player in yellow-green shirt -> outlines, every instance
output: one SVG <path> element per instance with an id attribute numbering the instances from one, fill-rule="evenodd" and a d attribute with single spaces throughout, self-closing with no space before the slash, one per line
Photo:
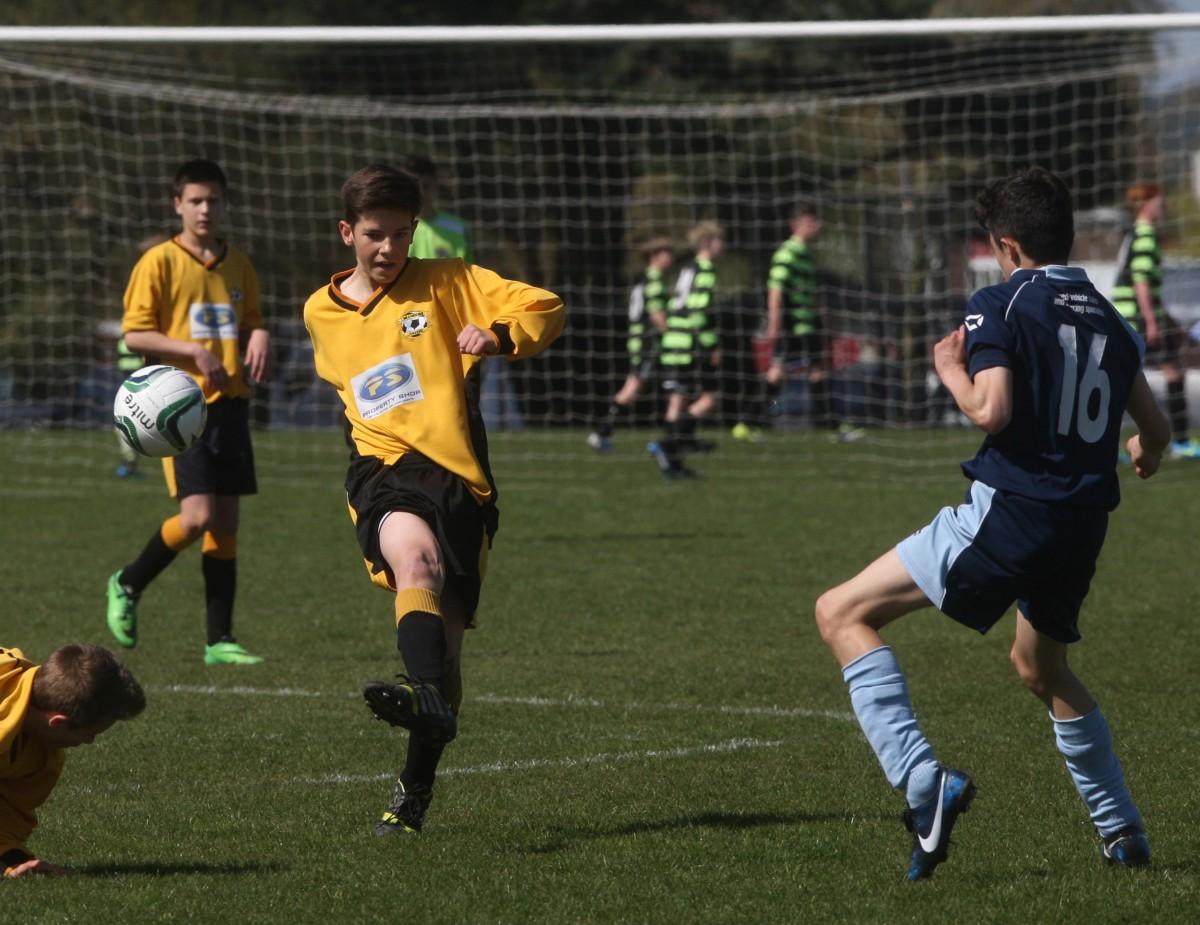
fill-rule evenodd
<path id="1" fill-rule="evenodd" d="M 459 659 L 465 629 L 473 623 L 489 550 L 499 517 L 478 396 L 480 359 L 496 354 L 521 359 L 545 349 L 563 329 L 564 309 L 558 296 L 456 259 L 425 259 L 408 256 L 421 205 L 420 187 L 410 174 L 375 164 L 355 172 L 343 186 L 344 216 L 338 227 L 344 243 L 355 250 L 356 267 L 337 274 L 305 302 L 304 321 L 312 341 L 317 374 L 333 386 L 343 402 L 351 459 L 346 480 L 347 501 L 371 581 L 393 592 L 397 644 L 409 675 L 402 683 L 370 682 L 363 693 L 375 716 L 410 731 L 406 761 L 390 805 L 374 828 L 378 835 L 422 829 L 443 747 L 455 737 L 462 692 Z"/>
<path id="2" fill-rule="evenodd" d="M 220 236 L 228 185 L 222 169 L 212 161 L 197 159 L 182 164 L 174 178 L 174 206 L 182 224 L 179 235 L 146 251 L 133 268 L 124 299 L 123 335 L 128 348 L 184 370 L 195 378 L 208 401 L 207 424 L 199 441 L 182 454 L 162 460 L 169 493 L 179 501 L 180 513 L 160 524 L 136 558 L 110 576 L 107 589 L 107 626 L 119 644 L 130 649 L 138 642 L 137 604 L 145 588 L 187 547 L 201 538 L 206 607 L 205 664 L 256 664 L 263 659 L 246 651 L 232 636 L 240 496 L 256 493 L 257 485 L 249 426 L 247 373 L 257 383 L 266 379 L 270 340 L 262 319 L 258 279 L 247 257 Z"/>

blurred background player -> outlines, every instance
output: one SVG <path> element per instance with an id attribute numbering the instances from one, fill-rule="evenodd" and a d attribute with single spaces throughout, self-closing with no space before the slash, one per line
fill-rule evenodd
<path id="1" fill-rule="evenodd" d="M 790 236 L 773 253 L 767 281 L 767 310 L 763 337 L 768 345 L 771 359 L 765 375 L 766 397 L 759 423 L 739 421 L 732 430 L 735 438 L 756 442 L 762 439 L 762 427 L 769 419 L 767 409 L 782 395 L 789 374 L 803 374 L 807 381 L 811 425 L 820 429 L 833 429 L 836 425 L 831 402 L 828 339 L 818 301 L 819 279 L 811 245 L 820 234 L 822 224 L 815 206 L 809 203 L 797 203 L 789 215 Z M 847 441 L 859 438 L 862 432 L 846 426 L 839 429 L 839 437 Z"/>
<path id="2" fill-rule="evenodd" d="M 649 443 L 647 449 L 665 478 L 691 478 L 696 474 L 684 464 L 685 453 L 712 451 L 716 444 L 696 437 L 697 423 L 716 408 L 720 346 L 714 311 L 717 280 L 715 263 L 724 252 L 723 230 L 716 222 L 706 221 L 693 226 L 688 238 L 695 255 L 680 269 L 661 340 L 659 362 L 668 399 L 665 417 L 666 433 L 662 440 Z"/>
<path id="3" fill-rule="evenodd" d="M 443 748 L 456 736 L 462 689 L 459 657 L 466 628 L 473 624 L 489 550 L 499 519 L 479 398 L 480 359 L 491 354 L 524 358 L 544 350 L 562 331 L 565 311 L 558 296 L 456 259 L 430 260 L 408 257 L 414 221 L 421 212 L 421 191 L 411 174 L 375 164 L 358 170 L 344 183 L 340 237 L 355 253 L 355 267 L 337 274 L 305 302 L 304 321 L 312 342 L 317 374 L 335 388 L 343 404 L 351 459 L 346 479 L 347 502 L 371 581 L 393 592 L 396 640 L 409 677 L 401 683 L 369 682 L 363 693 L 376 717 L 409 730 L 407 755 L 390 804 L 374 827 L 378 835 L 422 830 Z"/>
<path id="4" fill-rule="evenodd" d="M 179 235 L 148 250 L 133 268 L 124 299 L 123 332 L 130 348 L 182 369 L 198 381 L 208 401 L 208 420 L 202 438 L 182 455 L 162 460 L 169 493 L 179 501 L 180 513 L 164 521 L 134 560 L 111 575 L 107 587 L 107 626 L 119 644 L 130 649 L 138 643 L 137 606 L 142 592 L 185 548 L 203 537 L 201 561 L 206 603 L 205 664 L 253 664 L 263 661 L 235 642 L 232 629 L 237 573 L 237 538 L 241 495 L 255 494 L 257 485 L 249 425 L 247 372 L 255 382 L 265 381 L 270 341 L 262 320 L 258 279 L 247 257 L 219 236 L 228 192 L 225 175 L 214 161 L 199 159 L 183 163 L 174 177 L 174 207 L 182 222 Z"/>
<path id="5" fill-rule="evenodd" d="M 652 374 L 658 358 L 660 336 L 666 329 L 667 290 L 664 275 L 673 263 L 673 248 L 668 238 L 660 237 L 649 240 L 638 249 L 646 262 L 642 276 L 630 293 L 628 307 L 628 329 L 626 346 L 630 369 L 623 384 L 612 400 L 606 412 L 596 420 L 586 442 L 592 449 L 602 452 L 610 450 L 612 433 L 618 416 L 632 405 Z"/>
<path id="6" fill-rule="evenodd" d="M 1187 405 L 1185 374 L 1181 354 L 1186 338 L 1184 331 L 1167 310 L 1162 300 L 1162 265 L 1158 228 L 1164 217 L 1164 201 L 1160 187 L 1150 183 L 1136 183 L 1128 188 L 1125 201 L 1134 214 L 1134 226 L 1124 240 L 1118 259 L 1118 276 L 1112 292 L 1113 304 L 1124 318 L 1146 338 L 1146 366 L 1160 365 L 1165 383 L 1167 413 L 1172 432 L 1171 455 L 1178 458 L 1200 458 L 1200 443 L 1189 438 L 1189 413 Z"/>
<path id="7" fill-rule="evenodd" d="M 452 183 L 431 158 L 423 155 L 411 155 L 403 163 L 403 169 L 417 177 L 421 187 L 422 209 L 419 222 L 414 232 L 409 255 L 423 259 L 457 257 L 469 264 L 476 261 L 466 219 L 439 206 L 443 189 Z M 519 401 L 504 360 L 485 360 L 480 364 L 481 384 L 481 407 L 488 429 L 523 429 L 524 423 Z"/>
<path id="8" fill-rule="evenodd" d="M 110 651 L 93 645 L 69 644 L 56 649 L 42 665 L 33 664 L 19 649 L 0 647 L 0 874 L 12 878 L 33 874 L 62 875 L 72 871 L 36 857 L 27 850 L 26 843 L 37 824 L 36 810 L 49 797 L 65 765 L 65 749 L 90 743 L 120 720 L 132 719 L 143 711 L 146 700 L 139 684 Z"/>

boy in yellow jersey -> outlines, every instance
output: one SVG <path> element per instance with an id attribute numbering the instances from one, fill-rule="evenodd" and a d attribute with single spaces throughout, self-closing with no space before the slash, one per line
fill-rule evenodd
<path id="1" fill-rule="evenodd" d="M 27 659 L 19 649 L 0 647 L 0 873 L 11 878 L 32 874 L 61 875 L 71 871 L 41 859 L 26 851 L 25 844 L 37 824 L 35 810 L 48 798 L 64 767 L 66 748 L 90 743 L 119 720 L 131 719 L 142 712 L 146 700 L 139 684 L 111 652 L 93 645 L 71 644 L 60 647 L 40 667 Z"/>
<path id="2" fill-rule="evenodd" d="M 465 629 L 472 624 L 498 513 L 484 427 L 478 404 L 480 361 L 485 356 L 527 357 L 543 350 L 562 332 L 565 311 L 558 296 L 458 260 L 409 257 L 410 242 L 421 208 L 420 188 L 412 175 L 374 164 L 355 172 L 343 185 L 344 218 L 338 223 L 343 242 L 355 250 L 356 267 L 339 273 L 308 299 L 303 312 L 319 376 L 334 386 L 344 404 L 351 459 L 346 480 L 347 500 L 368 571 L 375 584 L 393 591 L 397 644 L 409 675 L 402 683 L 370 682 L 363 694 L 376 717 L 410 730 L 407 755 L 391 804 L 374 827 L 377 834 L 420 831 L 430 802 L 437 765 L 445 745 L 455 737 L 462 696 L 459 659 Z"/>
<path id="3" fill-rule="evenodd" d="M 201 439 L 184 454 L 162 460 L 169 493 L 179 501 L 180 511 L 156 530 L 136 559 L 109 577 L 107 624 L 119 644 L 130 649 L 137 644 L 137 603 L 146 586 L 172 562 L 178 553 L 201 537 L 206 606 L 205 664 L 253 664 L 263 661 L 237 643 L 232 634 L 240 496 L 256 493 L 257 485 L 249 427 L 247 373 L 256 383 L 265 380 L 270 339 L 263 325 L 258 279 L 248 259 L 219 236 L 227 192 L 227 181 L 218 164 L 201 159 L 184 162 L 174 177 L 174 207 L 181 220 L 180 234 L 148 250 L 135 265 L 124 298 L 123 334 L 129 348 L 186 371 L 198 381 L 208 401 L 208 421 Z"/>

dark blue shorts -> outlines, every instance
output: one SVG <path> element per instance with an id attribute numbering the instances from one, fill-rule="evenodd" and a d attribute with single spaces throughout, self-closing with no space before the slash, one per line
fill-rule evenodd
<path id="1" fill-rule="evenodd" d="M 926 526 L 896 545 L 898 555 L 914 581 L 936 607 L 956 621 L 985 634 L 1015 602 L 1037 631 L 1065 644 L 1079 640 L 1078 614 L 1088 591 L 1107 529 L 1108 513 L 1104 510 L 1047 503 L 1004 492 L 974 481 L 962 506 L 945 508 Z"/>

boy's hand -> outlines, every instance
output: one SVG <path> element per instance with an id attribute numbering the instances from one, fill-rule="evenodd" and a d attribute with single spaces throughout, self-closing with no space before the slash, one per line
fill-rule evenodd
<path id="1" fill-rule="evenodd" d="M 228 383 L 228 375 L 219 358 L 197 343 L 193 358 L 199 371 L 205 378 L 207 384 L 213 389 L 220 390 Z"/>
<path id="2" fill-rule="evenodd" d="M 936 343 L 933 349 L 934 367 L 940 379 L 945 382 L 947 373 L 957 370 L 966 371 L 967 365 L 967 358 L 965 345 L 966 325 L 960 325 L 957 329 Z"/>
<path id="3" fill-rule="evenodd" d="M 1156 473 L 1161 463 L 1162 452 L 1153 454 L 1146 452 L 1141 443 L 1140 435 L 1136 434 L 1128 439 L 1126 446 L 1136 473 L 1140 478 L 1147 479 Z"/>
<path id="4" fill-rule="evenodd" d="M 458 335 L 457 342 L 460 351 L 464 354 L 474 356 L 485 356 L 497 354 L 499 350 L 499 339 L 497 335 L 489 330 L 482 329 L 472 324 L 467 324 Z"/>
<path id="5" fill-rule="evenodd" d="M 9 878 L 17 878 L 29 874 L 39 874 L 49 876 L 67 876 L 75 873 L 71 869 L 50 863 L 41 859 L 34 858 L 10 868 L 4 875 Z"/>
<path id="6" fill-rule="evenodd" d="M 249 334 L 246 346 L 244 360 L 249 378 L 256 383 L 261 383 L 266 381 L 269 371 L 270 352 L 269 347 L 269 337 L 265 329 L 256 329 Z"/>

